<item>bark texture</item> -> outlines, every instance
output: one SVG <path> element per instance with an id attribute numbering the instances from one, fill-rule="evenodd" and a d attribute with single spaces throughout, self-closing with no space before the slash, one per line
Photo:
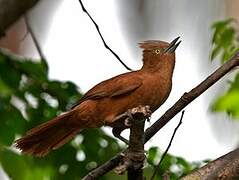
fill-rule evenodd
<path id="1" fill-rule="evenodd" d="M 239 149 L 237 149 L 233 151 L 211 162 L 188 175 L 182 178 L 182 180 L 207 180 L 232 180 L 238 180 L 239 178 Z"/>

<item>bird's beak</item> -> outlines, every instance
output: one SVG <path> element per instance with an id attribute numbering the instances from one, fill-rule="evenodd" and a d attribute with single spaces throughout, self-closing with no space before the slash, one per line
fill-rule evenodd
<path id="1" fill-rule="evenodd" d="M 164 53 L 171 53 L 175 52 L 175 51 L 181 42 L 182 41 L 176 42 L 178 41 L 180 37 L 178 37 L 174 39 L 164 51 Z"/>

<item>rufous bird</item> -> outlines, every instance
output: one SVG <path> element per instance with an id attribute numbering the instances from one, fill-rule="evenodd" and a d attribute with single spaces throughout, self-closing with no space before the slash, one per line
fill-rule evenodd
<path id="1" fill-rule="evenodd" d="M 172 85 L 172 77 L 175 64 L 175 51 L 181 41 L 178 42 L 179 36 L 170 43 L 162 41 L 151 40 L 138 43 L 143 50 L 143 65 L 140 70 L 124 73 L 104 81 L 98 84 L 88 91 L 80 100 L 80 102 L 69 111 L 51 120 L 28 131 L 26 135 L 16 141 L 16 147 L 20 149 L 24 153 L 36 156 L 44 156 L 52 150 L 57 149 L 69 141 L 82 130 L 90 128 L 98 128 L 105 125 L 113 127 L 113 134 L 117 137 L 124 141 L 127 141 L 119 134 L 127 127 L 122 119 L 122 115 L 130 109 L 141 106 L 142 107 L 149 107 L 150 112 L 153 112 L 159 108 L 165 101 L 168 97 L 170 93 Z"/>

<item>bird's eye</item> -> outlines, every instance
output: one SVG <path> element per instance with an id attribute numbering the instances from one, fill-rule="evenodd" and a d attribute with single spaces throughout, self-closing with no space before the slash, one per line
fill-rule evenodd
<path id="1" fill-rule="evenodd" d="M 160 49 L 156 49 L 155 48 L 154 53 L 157 55 L 161 52 Z"/>

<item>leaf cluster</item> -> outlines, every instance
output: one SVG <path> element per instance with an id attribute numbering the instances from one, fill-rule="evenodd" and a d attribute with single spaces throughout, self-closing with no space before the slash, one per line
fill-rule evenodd
<path id="1" fill-rule="evenodd" d="M 79 90 L 75 84 L 69 81 L 63 82 L 49 79 L 48 74 L 48 68 L 45 60 L 38 61 L 14 56 L 2 50 L 0 52 L 0 163 L 2 167 L 11 179 L 18 180 L 28 180 L 37 179 L 41 180 L 46 178 L 51 179 L 75 179 L 84 176 L 88 171 L 107 160 L 120 150 L 120 148 L 114 139 L 106 135 L 101 129 L 95 129 L 84 131 L 77 136 L 74 140 L 58 150 L 49 154 L 44 158 L 36 158 L 19 154 L 12 146 L 15 139 L 21 137 L 29 129 L 49 120 L 54 117 L 67 110 L 78 101 L 81 96 Z"/>
<path id="2" fill-rule="evenodd" d="M 239 30 L 237 29 L 238 25 L 238 22 L 234 19 L 231 18 L 226 20 L 215 22 L 212 27 L 213 31 L 212 45 L 213 45 L 212 51 L 211 54 L 211 60 L 214 60 L 218 56 L 221 62 L 222 63 L 231 58 L 235 53 L 239 51 Z M 223 95 L 218 97 L 215 101 L 212 106 L 212 110 L 215 112 L 225 112 L 230 116 L 236 119 L 239 119 L 239 74 L 238 72 L 235 76 L 234 80 L 228 82 L 229 87 L 227 91 Z"/>

